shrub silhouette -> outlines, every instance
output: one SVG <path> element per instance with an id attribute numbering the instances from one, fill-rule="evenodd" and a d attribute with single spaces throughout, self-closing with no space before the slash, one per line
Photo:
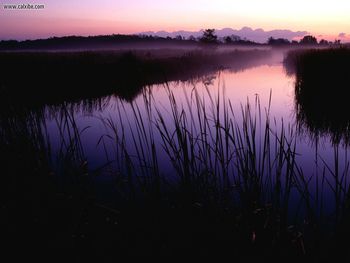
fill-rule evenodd
<path id="1" fill-rule="evenodd" d="M 217 35 L 215 35 L 215 29 L 207 29 L 203 31 L 203 35 L 201 39 L 201 42 L 206 43 L 217 43 Z"/>
<path id="2" fill-rule="evenodd" d="M 317 40 L 316 37 L 310 35 L 306 35 L 308 36 L 304 36 L 300 41 L 300 44 L 305 44 L 310 45 L 317 44 Z"/>

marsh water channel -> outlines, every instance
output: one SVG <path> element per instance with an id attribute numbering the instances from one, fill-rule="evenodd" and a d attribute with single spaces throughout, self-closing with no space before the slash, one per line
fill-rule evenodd
<path id="1" fill-rule="evenodd" d="M 322 214 L 334 215 L 340 202 L 347 196 L 348 182 L 348 152 L 346 131 L 315 125 L 308 127 L 310 115 L 300 112 L 299 102 L 295 96 L 295 78 L 283 65 L 284 52 L 275 52 L 271 57 L 241 68 L 225 69 L 185 81 L 180 80 L 142 87 L 138 94 L 128 99 L 122 98 L 115 94 L 98 98 L 45 106 L 37 110 L 28 109 L 42 128 L 40 137 L 45 143 L 53 171 L 62 187 L 72 179 L 66 176 L 67 163 L 76 169 L 83 170 L 98 198 L 102 202 L 113 205 L 118 196 L 128 194 L 132 191 L 152 191 L 156 188 L 166 192 L 173 186 L 189 183 L 196 185 L 201 189 L 210 188 L 211 192 L 224 193 L 233 199 L 240 199 L 240 193 L 257 191 L 263 203 L 285 202 L 290 204 L 290 214 L 304 214 L 309 204 Z M 26 119 L 27 126 L 31 120 Z M 327 124 L 332 125 L 332 120 Z"/>

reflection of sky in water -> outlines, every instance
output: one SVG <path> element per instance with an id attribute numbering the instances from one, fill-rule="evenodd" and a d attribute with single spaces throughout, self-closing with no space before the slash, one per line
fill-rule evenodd
<path id="1" fill-rule="evenodd" d="M 246 103 L 248 99 L 253 106 L 257 95 L 262 109 L 268 108 L 270 91 L 272 95 L 272 101 L 270 113 L 271 117 L 276 119 L 277 126 L 276 130 L 279 130 L 282 119 L 285 126 L 295 128 L 296 124 L 294 111 L 294 79 L 285 75 L 284 67 L 280 64 L 272 66 L 260 66 L 236 73 L 225 71 L 212 76 L 208 76 L 195 83 L 186 82 L 172 82 L 168 85 L 174 96 L 178 105 L 187 105 L 185 93 L 189 98 L 195 88 L 199 95 L 204 98 L 208 106 L 210 100 L 206 87 L 215 99 L 218 93 L 224 94 L 225 99 L 230 100 L 238 120 L 241 116 L 241 105 Z M 109 133 L 100 119 L 111 118 L 117 124 L 117 128 L 121 128 L 119 118 L 121 118 L 127 132 L 127 145 L 133 145 L 131 129 L 135 132 L 132 109 L 129 103 L 124 103 L 124 110 L 118 115 L 118 99 L 111 97 L 105 107 L 101 110 L 96 110 L 89 114 L 77 111 L 75 115 L 79 129 L 88 127 L 81 136 L 87 158 L 91 169 L 95 169 L 108 161 L 102 144 L 96 145 L 101 136 Z M 314 191 L 317 187 L 321 188 L 322 175 L 324 166 L 322 162 L 326 162 L 330 169 L 334 169 L 334 151 L 328 138 L 320 138 L 318 145 L 319 156 L 317 160 L 319 168 L 315 169 L 316 165 L 315 142 L 311 140 L 307 133 L 302 133 L 297 139 L 297 162 L 301 168 L 307 180 L 311 178 L 309 190 Z M 173 125 L 170 119 L 170 108 L 167 90 L 165 85 L 155 85 L 148 88 L 152 93 L 156 108 L 160 109 L 169 127 Z M 144 97 L 140 95 L 132 102 L 141 109 L 141 118 L 147 127 L 148 118 L 144 108 Z M 327 183 L 334 184 L 334 179 L 328 173 L 323 185 L 329 190 L 324 190 L 324 199 L 333 200 Z M 159 160 L 160 168 L 169 174 L 168 159 L 165 154 L 159 154 Z M 51 139 L 57 145 L 56 138 L 58 134 L 54 123 L 51 119 L 48 126 Z M 346 163 L 344 148 L 339 147 L 340 172 Z M 113 159 L 113 143 L 106 137 L 106 142 L 108 158 Z M 155 136 L 157 150 L 162 151 L 161 138 Z"/>

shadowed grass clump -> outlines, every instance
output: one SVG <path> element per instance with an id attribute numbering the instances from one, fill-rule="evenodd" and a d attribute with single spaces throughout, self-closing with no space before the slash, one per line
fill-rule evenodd
<path id="1" fill-rule="evenodd" d="M 9 108 L 5 114 L 0 113 L 0 160 L 2 181 L 0 189 L 1 220 L 0 218 L 1 239 L 4 245 L 4 254 L 16 259 L 24 255 L 18 255 L 18 249 L 25 250 L 27 258 L 39 258 L 44 257 L 42 249 L 54 251 L 58 248 L 63 251 L 62 256 L 75 255 L 79 253 L 79 245 L 73 238 L 80 235 L 80 229 L 84 223 L 84 214 L 86 210 L 91 209 L 93 192 L 91 188 L 91 180 L 88 165 L 80 139 L 83 131 L 77 128 L 75 119 L 68 108 L 62 107 L 60 112 L 54 117 L 59 133 L 57 140 L 58 148 L 52 143 L 47 125 L 46 114 L 44 110 L 22 112 Z M 106 212 L 101 208 L 101 213 Z"/>
<path id="2" fill-rule="evenodd" d="M 336 49 L 308 50 L 290 52 L 285 59 L 285 63 L 287 71 L 296 73 L 295 95 L 297 119 L 314 133 L 319 134 L 330 134 L 335 142 L 342 140 L 348 143 L 350 138 L 350 111 L 348 105 L 349 101 L 347 93 L 350 88 L 350 49 L 344 48 Z"/>

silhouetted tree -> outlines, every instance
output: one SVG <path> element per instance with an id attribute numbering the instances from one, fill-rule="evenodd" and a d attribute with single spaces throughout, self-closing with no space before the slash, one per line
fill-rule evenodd
<path id="1" fill-rule="evenodd" d="M 236 35 L 229 35 L 231 36 L 226 36 L 223 38 L 224 42 L 228 44 L 236 42 L 238 42 L 242 39 L 238 36 Z"/>
<path id="2" fill-rule="evenodd" d="M 329 41 L 325 40 L 326 39 L 321 39 L 319 43 L 321 45 L 329 45 Z"/>
<path id="3" fill-rule="evenodd" d="M 217 43 L 217 35 L 215 35 L 215 29 L 207 29 L 203 31 L 203 34 L 201 38 L 201 42 L 208 43 Z"/>
<path id="4" fill-rule="evenodd" d="M 180 35 L 178 35 L 174 38 L 177 40 L 183 40 L 183 37 Z"/>
<path id="5" fill-rule="evenodd" d="M 310 35 L 306 35 L 308 36 L 304 36 L 300 41 L 300 44 L 304 44 L 308 45 L 317 44 L 317 40 L 316 37 Z"/>
<path id="6" fill-rule="evenodd" d="M 290 41 L 288 39 L 280 38 L 276 39 L 272 37 L 271 36 L 268 40 L 268 44 L 271 45 L 286 45 L 290 44 Z"/>
<path id="7" fill-rule="evenodd" d="M 269 37 L 267 42 L 269 45 L 273 43 L 274 43 L 275 39 L 273 37 Z"/>

